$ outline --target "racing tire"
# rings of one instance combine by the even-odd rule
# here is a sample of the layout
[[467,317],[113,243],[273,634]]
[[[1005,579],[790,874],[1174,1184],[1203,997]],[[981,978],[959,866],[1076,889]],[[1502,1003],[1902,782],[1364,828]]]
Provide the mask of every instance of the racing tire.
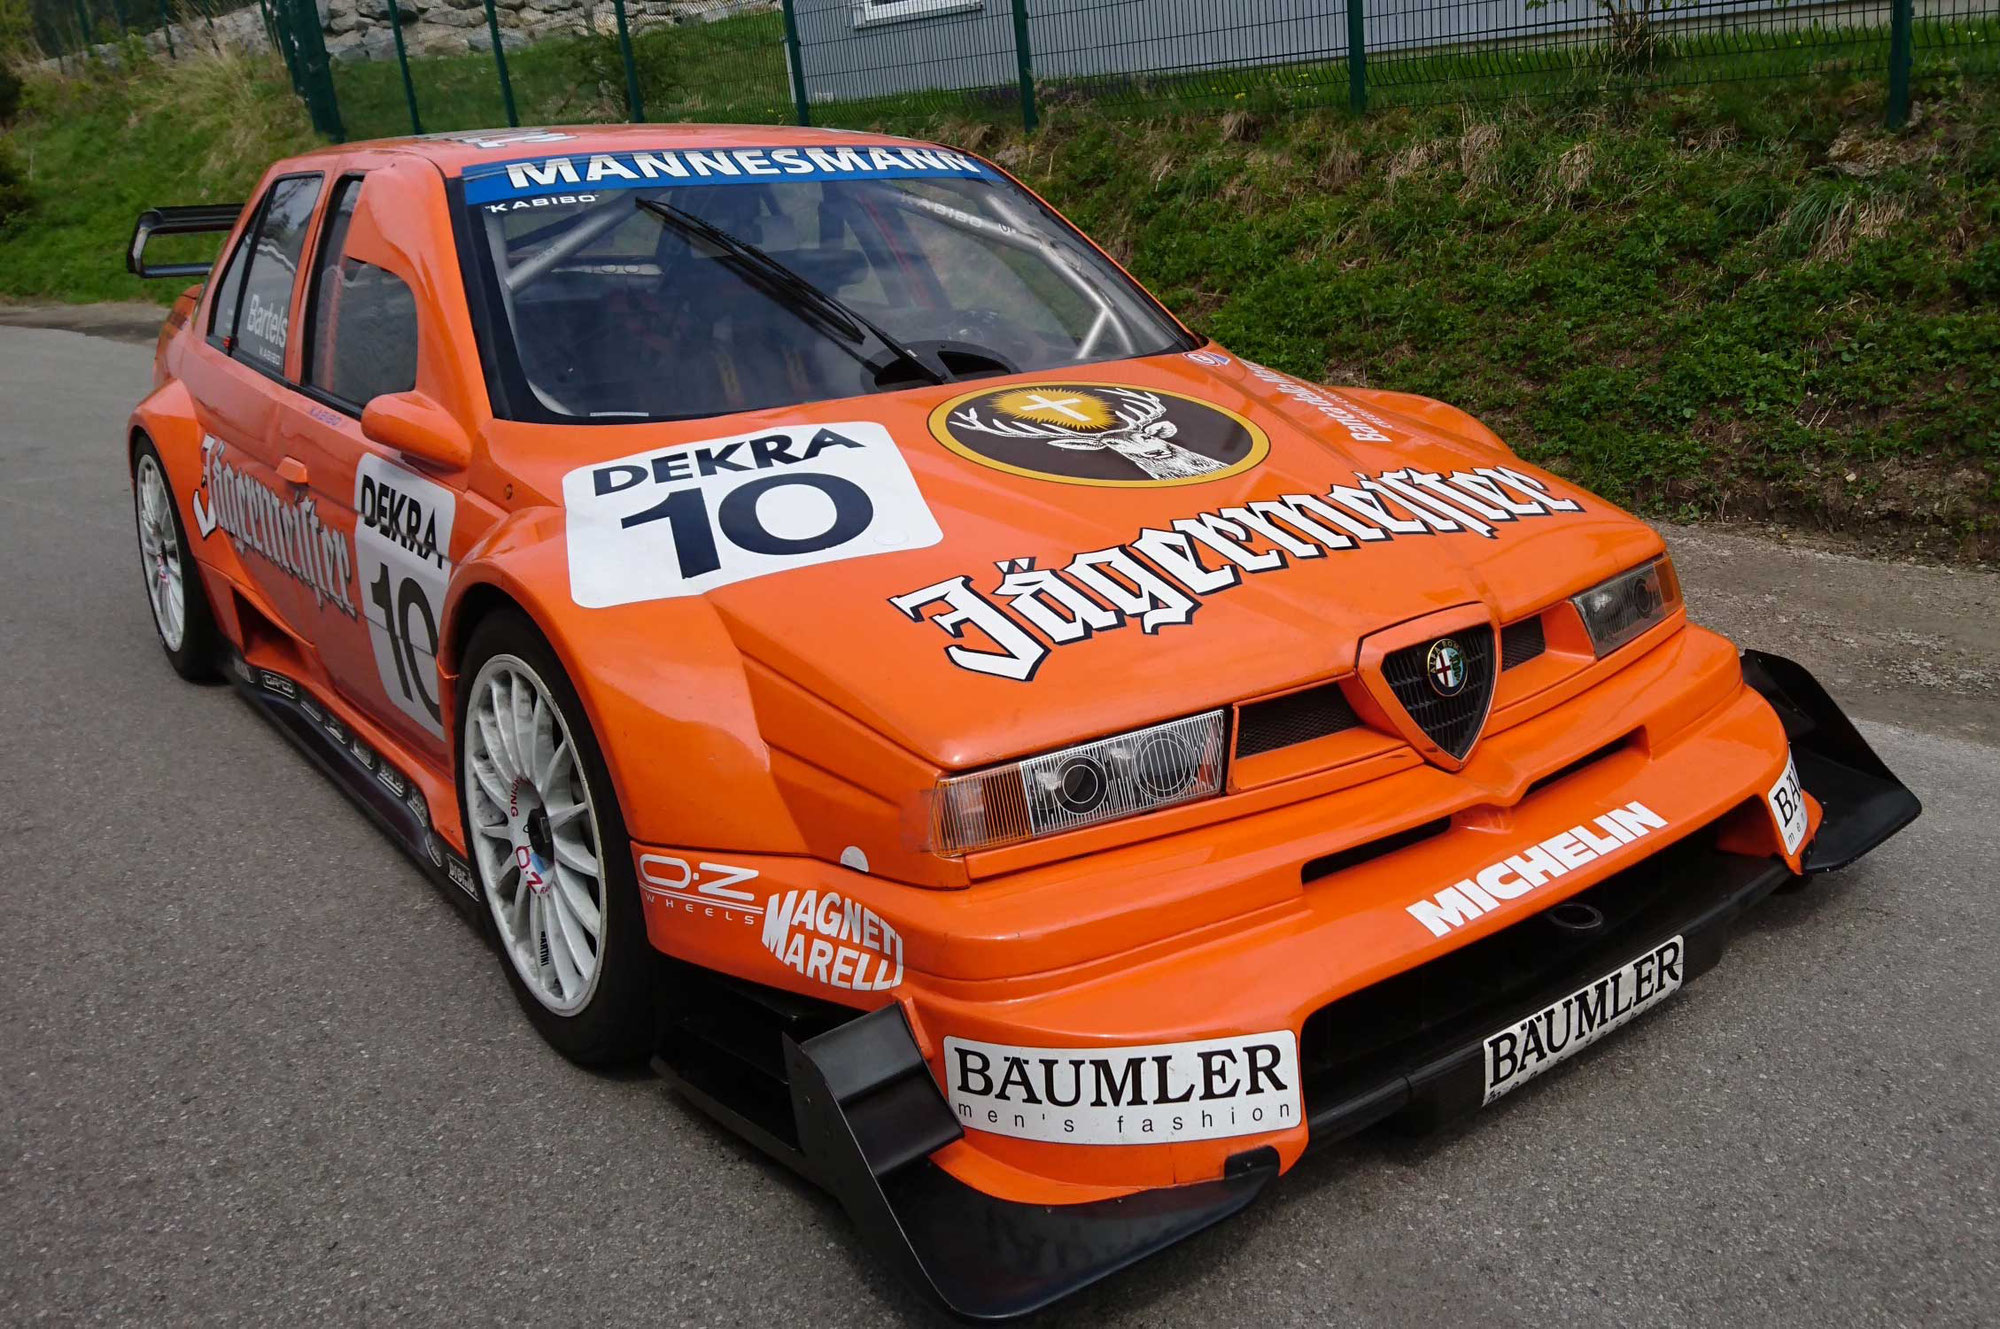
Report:
[[135,523],[150,609],[160,644],[172,667],[184,680],[210,682],[219,676],[225,649],[199,568],[192,557],[181,515],[162,458],[151,440],[141,434],[131,456]]
[[529,1019],[552,1046],[579,1065],[602,1069],[634,1063],[651,1052],[652,998],[657,968],[646,934],[626,828],[605,763],[579,698],[550,645],[529,620],[516,610],[495,610],[476,625],[467,644],[456,701],[458,794],[470,859],[481,899],[480,926],[501,957],[502,969]]

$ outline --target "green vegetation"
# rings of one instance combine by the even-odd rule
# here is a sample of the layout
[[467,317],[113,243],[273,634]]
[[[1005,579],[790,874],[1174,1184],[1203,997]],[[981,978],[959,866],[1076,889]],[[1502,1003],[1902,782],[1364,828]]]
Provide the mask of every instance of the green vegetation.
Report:
[[[770,13],[646,32],[633,41],[642,105],[649,119],[733,122],[789,122],[794,109],[784,61],[779,15]],[[615,121],[627,118],[624,67],[614,35],[548,41],[508,54],[507,63],[519,118],[525,124]],[[472,53],[411,61],[423,130],[480,129],[506,125],[505,109],[492,55]],[[351,139],[407,135],[411,125],[399,67],[392,60],[335,65],[334,80],[344,125]]]
[[1946,558],[2000,555],[2000,89],[1937,75],[1919,86],[1919,122],[1900,135],[1880,130],[1881,84],[1828,77],[1810,90],[1744,84],[1669,92],[1636,101],[1395,110],[1361,119],[1322,114],[1123,124],[1069,112],[1030,142],[967,124],[941,129],[1005,160],[1122,260],[1188,322],[1245,355],[1316,381],[1395,387],[1468,408],[1525,454],[1616,500],[1659,516],[1776,518]]
[[[941,117],[914,103],[880,112],[879,124],[983,151],[1007,164],[1101,241],[1191,323],[1242,354],[1314,380],[1397,388],[1453,401],[1484,419],[1526,455],[1652,516],[1769,518],[1951,559],[2000,557],[2000,89],[1932,59],[1919,72],[1916,123],[1898,134],[1880,129],[1884,86],[1840,61],[1821,62],[1811,83],[1741,82],[1613,95],[1576,87],[1509,104],[1386,106],[1362,118],[1229,94],[1229,111],[1116,120],[1073,92],[1044,97],[1044,130],[1029,140],[1005,126],[1006,104]],[[312,140],[275,63],[238,61],[135,66],[81,80],[33,79],[12,139],[34,201],[27,215],[0,224],[0,295],[73,299],[141,296],[119,261],[133,215],[145,204],[245,197],[265,163]],[[784,120],[783,73],[737,63],[768,54],[699,27],[639,42],[649,115]],[[544,45],[510,57],[523,122],[619,118],[624,80],[609,39]],[[425,129],[484,126],[503,121],[488,56],[417,61]],[[341,68],[343,111],[357,135],[408,128],[394,64]],[[715,88],[763,88],[728,101]]]
[[[33,77],[20,121],[0,141],[0,158],[9,147],[33,202],[10,220],[0,220],[0,296],[84,301],[149,298],[169,303],[180,289],[172,283],[146,283],[125,274],[123,256],[137,214],[150,205],[245,200],[272,159],[308,149],[317,142],[276,61],[226,57],[158,65],[134,59],[123,73],[99,66],[83,78]],[[154,251],[164,261],[213,251],[214,241],[191,237]]]

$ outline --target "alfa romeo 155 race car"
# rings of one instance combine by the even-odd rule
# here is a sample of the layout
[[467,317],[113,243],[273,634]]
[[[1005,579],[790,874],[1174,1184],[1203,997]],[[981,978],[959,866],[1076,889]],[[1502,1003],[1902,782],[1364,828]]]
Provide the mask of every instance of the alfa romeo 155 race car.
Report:
[[650,1060],[691,1101],[836,1194],[873,1248],[943,1307],[977,1319],[1025,1313],[1241,1209],[1308,1149],[1388,1119],[1418,1127],[1491,1103],[1672,996],[1720,958],[1733,920],[1772,891],[1855,860],[1920,809],[1805,670],[1690,625],[1662,539],[1631,516],[1524,460],[1462,410],[1399,392],[1313,386],[1193,335],[1029,189],[975,155],[889,137],[767,128],[636,125],[350,144],[275,164],[248,207],[160,208],[141,216],[127,261],[140,274],[202,276],[208,265],[149,262],[158,235],[227,230],[217,271],[174,305],[128,436],[145,584],[166,658],[188,679],[224,674],[463,905],[546,1041],[586,1066]]

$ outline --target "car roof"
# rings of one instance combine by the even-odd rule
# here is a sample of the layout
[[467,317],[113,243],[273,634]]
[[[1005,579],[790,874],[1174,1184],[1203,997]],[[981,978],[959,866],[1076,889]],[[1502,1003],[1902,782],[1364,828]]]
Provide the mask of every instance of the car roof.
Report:
[[650,124],[585,125],[455,131],[431,135],[352,142],[294,159],[304,165],[321,156],[376,152],[427,159],[449,178],[481,163],[558,155],[717,148],[891,145],[937,146],[923,141],[876,133],[772,125]]

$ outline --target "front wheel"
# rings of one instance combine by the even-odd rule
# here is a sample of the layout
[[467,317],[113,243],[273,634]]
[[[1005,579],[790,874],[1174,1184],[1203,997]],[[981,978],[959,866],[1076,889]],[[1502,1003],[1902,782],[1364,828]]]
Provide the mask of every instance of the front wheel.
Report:
[[549,646],[524,615],[504,610],[479,623],[469,642],[458,702],[459,789],[466,836],[495,940],[518,1001],[550,1044],[581,1065],[605,1066],[636,1060],[648,1051],[651,952],[646,942],[626,830],[604,762],[578,697]]

